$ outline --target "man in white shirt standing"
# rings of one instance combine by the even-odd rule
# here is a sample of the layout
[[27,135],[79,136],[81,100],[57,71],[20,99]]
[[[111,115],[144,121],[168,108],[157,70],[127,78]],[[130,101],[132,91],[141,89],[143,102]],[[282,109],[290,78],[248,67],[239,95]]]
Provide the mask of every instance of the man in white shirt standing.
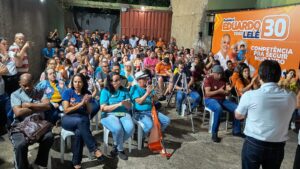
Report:
[[220,61],[220,65],[222,66],[225,71],[227,68],[226,62],[230,59],[228,53],[230,49],[230,44],[231,38],[229,34],[225,34],[222,36],[221,43],[221,47],[219,51],[214,57],[215,60],[219,60]]
[[246,136],[242,151],[242,169],[259,169],[261,165],[263,169],[280,169],[281,164],[284,157],[284,147],[288,137],[288,131],[289,123],[296,106],[296,95],[292,92],[279,87],[277,84],[280,79],[281,73],[281,69],[278,62],[269,60],[264,60],[259,67],[259,77],[262,85],[260,89],[248,91],[243,95],[235,112],[235,117],[238,119],[243,119],[246,117],[246,123],[244,132]]

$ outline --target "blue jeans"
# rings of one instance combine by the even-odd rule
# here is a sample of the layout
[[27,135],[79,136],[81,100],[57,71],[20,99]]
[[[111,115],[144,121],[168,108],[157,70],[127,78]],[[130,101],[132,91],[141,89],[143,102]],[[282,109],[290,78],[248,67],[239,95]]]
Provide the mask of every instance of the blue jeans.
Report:
[[84,143],[85,143],[89,151],[89,152],[93,152],[97,149],[97,145],[95,140],[90,130],[90,121],[88,115],[78,114],[71,114],[69,115],[65,115],[62,119],[62,127],[67,130],[75,132],[75,136],[74,145],[72,145],[73,160],[72,158],[73,165],[76,165],[81,164],[82,155],[83,147]]
[[[185,93],[181,91],[177,91],[176,98],[176,107],[177,111],[181,112],[181,109],[184,98],[185,100],[186,95]],[[201,99],[200,100],[200,96],[198,92],[194,91],[191,92],[187,95],[190,96],[192,99],[191,103],[192,109],[196,108],[199,104]]]
[[123,144],[126,140],[132,136],[134,129],[134,125],[130,114],[126,113],[126,115],[122,117],[118,117],[116,116],[112,113],[108,113],[106,117],[101,119],[101,121],[102,125],[112,132],[114,143],[117,147],[118,151],[124,151]]
[[8,98],[7,94],[2,94],[4,95],[0,95],[0,128],[4,127],[2,128],[4,128],[7,122],[6,108],[6,104],[9,99]]
[[[214,112],[213,114],[213,118],[212,133],[215,134],[219,131],[218,130],[220,123],[220,119],[223,112],[223,108],[224,108],[230,113],[234,116],[234,112],[237,107],[238,106],[234,103],[230,101],[225,99],[223,100],[219,100],[210,98],[206,98],[205,101],[205,106]],[[239,120],[236,120],[234,117],[233,124],[233,131],[231,131],[235,134],[241,133],[241,124]]]
[[280,169],[281,164],[284,157],[284,148],[285,144],[284,142],[280,143],[267,142],[261,141],[251,137],[246,137],[243,147],[242,152],[242,169],[259,169],[261,165],[263,169]]
[[52,106],[51,105],[51,109],[45,112],[45,119],[53,124],[55,124],[60,118],[59,114],[62,113],[64,113],[58,109],[60,108],[55,108]]
[[[141,124],[143,129],[144,134],[142,135],[146,136],[149,133],[153,126],[153,122],[152,118],[151,111],[143,111],[145,112],[140,112],[135,115],[135,119],[143,124]],[[170,123],[170,118],[165,115],[159,112],[158,113],[158,118],[161,125],[161,130],[164,131]]]

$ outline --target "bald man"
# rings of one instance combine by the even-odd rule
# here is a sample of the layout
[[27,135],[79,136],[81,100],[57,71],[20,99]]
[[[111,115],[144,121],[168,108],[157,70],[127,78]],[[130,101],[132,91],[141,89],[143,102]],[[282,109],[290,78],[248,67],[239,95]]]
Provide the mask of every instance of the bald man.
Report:
[[18,74],[27,73],[29,70],[29,62],[27,53],[28,49],[32,46],[32,43],[28,41],[26,43],[25,41],[25,37],[23,33],[19,33],[15,34],[15,40],[13,44],[9,47],[9,53],[8,51],[9,57],[15,61]]
[[227,68],[227,64],[226,62],[230,59],[228,53],[230,49],[230,46],[231,38],[229,34],[224,34],[222,37],[220,46],[220,50],[219,51],[214,57],[215,60],[219,60],[220,62],[220,64],[223,68],[225,71]]
[[[11,98],[11,105],[13,109],[14,115],[14,121],[12,126],[16,126],[16,125],[24,120],[28,116],[35,113],[41,113],[41,114],[45,111],[50,110],[50,106],[49,101],[43,93],[36,90],[33,85],[33,79],[32,75],[28,73],[25,73],[20,76],[19,86],[20,85],[19,89],[12,93]],[[27,160],[28,147],[29,145],[25,138],[23,133],[16,132],[11,134],[11,138],[14,149],[15,157],[15,168],[28,169],[29,167],[28,158]],[[42,168],[47,167],[48,159],[49,152],[54,140],[54,138],[51,131],[48,131],[38,142],[40,143],[38,152],[36,160],[34,165],[40,166]]]

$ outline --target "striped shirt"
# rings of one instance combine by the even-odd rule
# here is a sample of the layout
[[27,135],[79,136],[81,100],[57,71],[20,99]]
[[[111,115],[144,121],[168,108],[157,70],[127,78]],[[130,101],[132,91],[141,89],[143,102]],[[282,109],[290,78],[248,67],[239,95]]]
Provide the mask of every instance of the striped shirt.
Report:
[[[29,63],[27,53],[25,53],[22,61],[22,65],[21,67],[17,67],[17,69],[18,73],[27,73],[29,70]],[[20,52],[21,50],[19,46],[15,43],[9,47],[9,55],[10,57],[15,59],[16,55],[16,53]]]

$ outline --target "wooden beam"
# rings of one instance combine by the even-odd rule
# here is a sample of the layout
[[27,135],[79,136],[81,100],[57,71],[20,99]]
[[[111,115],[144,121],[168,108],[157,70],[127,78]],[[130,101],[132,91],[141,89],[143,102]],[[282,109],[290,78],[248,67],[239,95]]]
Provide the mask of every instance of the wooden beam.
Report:
[[106,9],[110,9],[121,10],[122,7],[124,7],[132,9],[141,9],[143,6],[145,11],[150,10],[169,11],[171,11],[171,9],[167,7],[148,6],[140,5],[125,4],[119,3],[113,3],[96,1],[82,0],[60,0],[61,3],[65,6],[75,6],[80,7],[95,8]]

